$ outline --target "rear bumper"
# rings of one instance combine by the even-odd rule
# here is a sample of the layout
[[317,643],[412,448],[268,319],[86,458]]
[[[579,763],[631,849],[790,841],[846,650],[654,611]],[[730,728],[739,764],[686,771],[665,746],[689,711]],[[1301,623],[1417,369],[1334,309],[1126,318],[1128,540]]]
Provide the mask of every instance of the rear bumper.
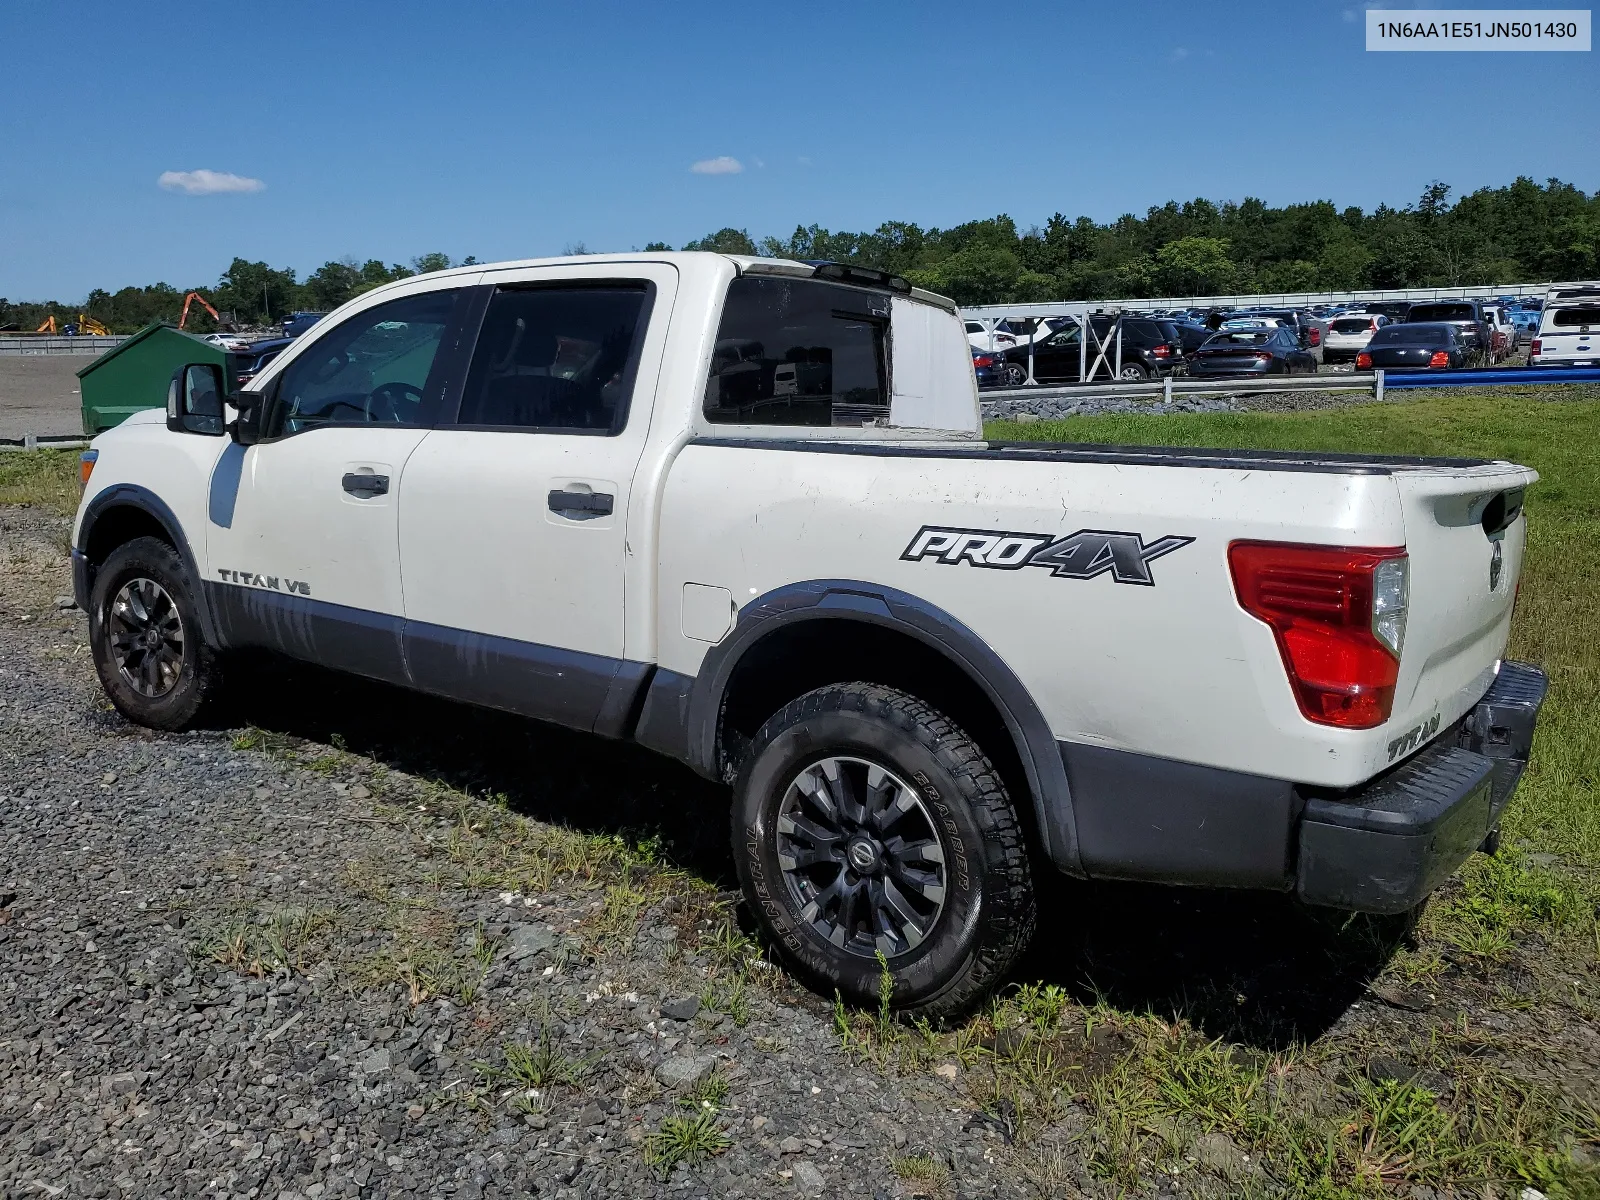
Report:
[[1401,913],[1418,904],[1484,842],[1498,822],[1526,767],[1538,714],[1548,686],[1544,671],[1524,663],[1504,662],[1490,690],[1458,726],[1454,739],[1443,739],[1359,791],[1334,798],[1308,797],[1300,822],[1295,889],[1300,898],[1310,904],[1375,913]]

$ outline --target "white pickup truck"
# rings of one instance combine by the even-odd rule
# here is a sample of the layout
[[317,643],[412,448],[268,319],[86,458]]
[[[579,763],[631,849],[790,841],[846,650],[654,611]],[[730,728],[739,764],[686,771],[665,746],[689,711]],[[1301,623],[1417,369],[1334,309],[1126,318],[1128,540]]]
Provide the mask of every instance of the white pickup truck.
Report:
[[1504,461],[984,442],[965,329],[949,301],[859,267],[704,254],[598,256],[461,268],[376,288],[329,315],[237,394],[206,364],[176,373],[165,411],[147,411],[94,440],[73,539],[75,583],[103,687],[126,717],[160,729],[185,726],[213,692],[222,654],[246,646],[651,747],[731,787],[732,844],[747,896],[779,955],[820,990],[873,998],[884,958],[897,1004],[932,1017],[960,1012],[998,982],[1034,933],[1036,873],[1290,891],[1312,905],[1406,913],[1495,833],[1526,760],[1546,681],[1536,668],[1502,661],[1526,539],[1521,499],[1536,473]]

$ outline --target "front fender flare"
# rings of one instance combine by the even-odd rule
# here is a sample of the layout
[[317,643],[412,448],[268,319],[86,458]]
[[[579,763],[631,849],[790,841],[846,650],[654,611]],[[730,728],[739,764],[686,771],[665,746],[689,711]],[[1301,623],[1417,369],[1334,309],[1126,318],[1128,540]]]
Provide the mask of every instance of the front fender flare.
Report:
[[194,601],[198,609],[203,635],[209,645],[219,646],[216,629],[196,560],[179,520],[168,505],[149,489],[136,484],[118,483],[107,487],[93,497],[84,510],[72,552],[75,591],[83,592],[74,598],[86,612],[89,608],[89,596],[98,564],[88,561],[87,551],[95,524],[110,511],[120,508],[136,509],[154,519],[167,535],[194,582]]

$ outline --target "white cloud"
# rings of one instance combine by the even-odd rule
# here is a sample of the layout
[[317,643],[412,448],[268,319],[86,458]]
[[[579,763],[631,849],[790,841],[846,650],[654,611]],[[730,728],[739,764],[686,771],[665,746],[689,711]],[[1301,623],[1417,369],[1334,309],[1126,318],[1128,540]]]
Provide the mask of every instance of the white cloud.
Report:
[[742,163],[734,157],[724,155],[696,162],[691,165],[690,170],[694,173],[705,175],[725,175],[741,173],[744,168]]
[[182,192],[191,195],[203,195],[225,193],[252,193],[264,190],[266,185],[259,179],[205,169],[190,171],[165,171],[158,177],[158,185],[165,190]]
[[1188,57],[1190,52],[1186,47],[1177,47],[1170,52],[1168,57],[1170,62],[1178,62]]

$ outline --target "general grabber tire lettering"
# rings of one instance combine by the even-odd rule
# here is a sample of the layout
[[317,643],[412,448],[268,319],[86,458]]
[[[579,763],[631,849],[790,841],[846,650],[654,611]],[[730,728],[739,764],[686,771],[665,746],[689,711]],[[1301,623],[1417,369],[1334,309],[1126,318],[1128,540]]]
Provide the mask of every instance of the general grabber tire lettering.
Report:
[[736,782],[733,821],[735,855],[745,895],[785,964],[824,996],[838,992],[856,1003],[877,1003],[883,957],[892,980],[892,1006],[909,1014],[937,1020],[961,1015],[998,984],[1030,940],[1036,920],[1025,836],[1000,776],[978,745],[948,717],[912,695],[860,682],[825,686],[790,702],[759,729]]
[[190,725],[219,688],[220,672],[214,651],[205,644],[196,597],[196,584],[173,547],[158,539],[147,537],[130,541],[112,552],[97,572],[90,602],[90,646],[99,678],[114,706],[129,720],[157,729],[178,730]]

